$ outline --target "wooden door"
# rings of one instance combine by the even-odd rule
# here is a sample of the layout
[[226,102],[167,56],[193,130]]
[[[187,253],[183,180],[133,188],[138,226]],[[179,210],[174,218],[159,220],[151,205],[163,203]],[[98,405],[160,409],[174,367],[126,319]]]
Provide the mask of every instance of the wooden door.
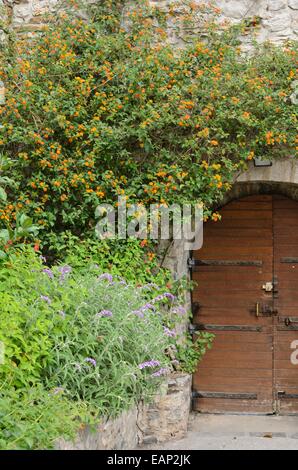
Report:
[[230,203],[222,209],[222,222],[205,224],[203,248],[194,253],[192,277],[198,284],[193,293],[194,329],[211,331],[216,335],[212,349],[206,355],[193,378],[194,397],[194,409],[204,412],[251,412],[255,413],[292,412],[298,411],[298,366],[291,362],[294,344],[298,334],[298,291],[298,239],[295,230],[298,226],[298,203],[281,196],[262,195],[246,197]]
[[298,202],[281,196],[274,196],[273,213],[274,253],[274,274],[276,281],[276,290],[274,303],[279,315],[274,317],[274,393],[277,406],[277,411],[281,414],[290,414],[298,412],[298,363],[295,364],[295,352],[298,348]]

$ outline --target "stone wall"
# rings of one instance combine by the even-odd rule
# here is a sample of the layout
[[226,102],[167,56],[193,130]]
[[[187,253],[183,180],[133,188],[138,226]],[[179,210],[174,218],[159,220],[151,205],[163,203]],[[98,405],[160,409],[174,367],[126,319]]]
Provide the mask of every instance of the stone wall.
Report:
[[181,438],[185,436],[187,431],[191,402],[191,376],[187,374],[177,374],[168,377],[162,385],[159,392],[150,405],[141,403],[137,406],[128,411],[123,412],[118,418],[107,420],[99,425],[95,432],[86,427],[80,430],[74,442],[66,441],[62,439],[57,442],[56,450],[131,450],[135,449],[140,445],[167,441],[172,438]]
[[117,450],[136,449],[138,442],[138,434],[137,421],[138,411],[136,407],[131,410],[123,413],[116,419],[112,420],[108,420],[98,426],[95,432],[86,427],[79,432],[75,441],[73,442],[66,441],[62,439],[57,443],[56,448],[58,450]]
[[[221,10],[219,21],[223,21],[227,20],[231,23],[236,23],[246,18],[255,18],[258,25],[255,29],[248,29],[247,36],[243,38],[243,42],[251,45],[252,36],[259,42],[269,40],[275,43],[280,43],[287,39],[298,40],[298,0],[213,0],[213,4]],[[150,0],[151,4],[162,6],[172,0]],[[194,0],[194,3],[209,3],[205,0]]]
[[44,14],[55,10],[58,0],[0,0],[0,8],[2,6],[2,17],[6,16],[13,27],[18,30],[23,31],[27,31],[29,32],[38,30],[42,28],[45,21],[44,18]]
[[[214,0],[214,4],[222,10],[221,18],[229,20],[234,23],[246,18],[257,17],[260,23],[258,30],[257,39],[263,41],[268,39],[276,42],[280,42],[286,39],[298,39],[298,0]],[[37,30],[41,28],[44,22],[43,15],[46,11],[53,11],[59,0],[0,0],[0,5],[5,5],[6,12],[9,16],[12,24],[15,28],[27,30]],[[170,0],[150,0],[152,4],[162,6],[172,1]],[[197,3],[206,3],[206,0],[193,0]],[[246,41],[252,40],[249,33]]]
[[138,420],[139,436],[139,444],[150,444],[168,441],[174,438],[177,439],[183,438],[187,432],[189,415],[191,407],[191,395],[192,379],[191,375],[178,373],[170,376],[157,395],[152,403],[146,406],[140,411]]

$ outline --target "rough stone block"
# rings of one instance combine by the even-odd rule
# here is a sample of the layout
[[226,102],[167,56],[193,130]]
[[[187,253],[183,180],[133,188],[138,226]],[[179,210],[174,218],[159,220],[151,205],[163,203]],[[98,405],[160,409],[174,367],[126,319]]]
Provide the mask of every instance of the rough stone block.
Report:
[[289,0],[288,5],[289,3],[289,7],[295,10],[298,10],[298,0]]

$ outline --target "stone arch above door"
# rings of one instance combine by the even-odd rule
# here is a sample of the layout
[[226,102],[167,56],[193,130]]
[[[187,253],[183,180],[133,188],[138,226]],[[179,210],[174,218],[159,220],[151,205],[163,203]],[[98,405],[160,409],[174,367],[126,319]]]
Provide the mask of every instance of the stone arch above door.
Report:
[[[255,167],[253,163],[250,163],[247,171],[239,175],[236,179],[231,190],[225,196],[217,208],[222,207],[232,200],[241,198],[247,196],[259,194],[280,194],[288,197],[294,200],[298,200],[298,161],[290,157],[286,159],[274,160],[271,167]],[[160,245],[164,251],[164,255],[162,265],[170,270],[176,279],[184,277],[189,278],[189,272],[188,261],[190,254],[185,250],[185,246],[183,241],[176,241],[166,246]],[[185,293],[185,308],[191,309],[191,300],[189,292]]]
[[[271,167],[255,167],[252,161],[249,165],[248,170],[241,174],[236,178],[232,188],[225,196],[217,207],[218,208],[222,207],[232,200],[247,196],[259,194],[280,194],[289,197],[294,200],[298,200],[298,160],[291,157],[273,161]],[[187,261],[189,254],[185,251],[183,241],[176,241],[170,245],[166,251],[163,261],[163,265],[171,270],[177,279],[188,275]]]
[[229,191],[221,202],[220,207],[228,203],[229,201],[246,196],[257,194],[263,194],[278,193],[291,198],[291,199],[298,200],[298,161],[293,158],[289,157],[290,158],[277,160],[272,162],[272,166],[268,167],[257,167],[251,162],[249,165],[248,170],[241,174],[237,177],[231,191]]

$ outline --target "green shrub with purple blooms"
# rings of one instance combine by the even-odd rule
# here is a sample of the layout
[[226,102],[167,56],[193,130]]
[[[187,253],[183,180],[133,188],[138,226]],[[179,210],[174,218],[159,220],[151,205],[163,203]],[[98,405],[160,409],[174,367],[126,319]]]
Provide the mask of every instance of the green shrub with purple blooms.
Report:
[[[148,401],[157,390],[163,378],[173,370],[183,369],[183,364],[178,363],[184,335],[178,332],[178,324],[185,319],[187,313],[173,294],[151,282],[137,287],[118,275],[105,272],[97,265],[87,263],[83,270],[67,264],[48,266],[45,259],[28,246],[14,251],[0,263],[0,338],[5,350],[4,361],[0,366],[0,448],[52,448],[58,434],[69,437],[82,422],[93,422],[105,416],[115,416],[140,400]],[[56,412],[47,429],[49,410],[56,407],[61,410],[61,420]],[[63,433],[62,421],[68,424]],[[12,422],[19,422],[20,426],[15,426]]]

